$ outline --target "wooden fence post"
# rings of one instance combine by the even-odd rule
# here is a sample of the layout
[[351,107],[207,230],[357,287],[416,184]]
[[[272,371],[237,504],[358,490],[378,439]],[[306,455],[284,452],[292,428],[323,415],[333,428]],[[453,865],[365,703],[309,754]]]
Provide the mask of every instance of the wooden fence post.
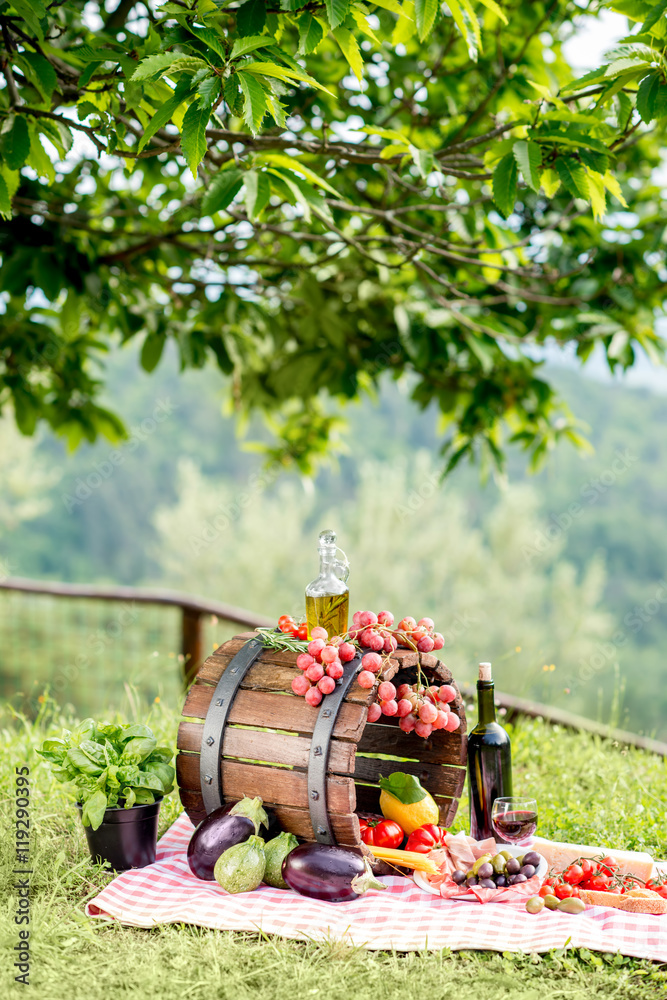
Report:
[[183,673],[184,685],[186,689],[194,679],[204,658],[203,639],[202,614],[198,610],[187,607],[182,607],[182,638],[181,649],[183,657]]

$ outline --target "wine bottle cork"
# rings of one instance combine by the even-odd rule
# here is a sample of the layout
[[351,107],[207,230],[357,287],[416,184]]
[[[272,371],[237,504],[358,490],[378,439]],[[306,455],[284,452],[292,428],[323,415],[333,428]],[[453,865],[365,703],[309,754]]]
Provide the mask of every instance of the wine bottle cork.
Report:
[[482,662],[484,663],[479,663],[479,680],[484,681],[492,681],[492,674],[491,663],[487,662]]

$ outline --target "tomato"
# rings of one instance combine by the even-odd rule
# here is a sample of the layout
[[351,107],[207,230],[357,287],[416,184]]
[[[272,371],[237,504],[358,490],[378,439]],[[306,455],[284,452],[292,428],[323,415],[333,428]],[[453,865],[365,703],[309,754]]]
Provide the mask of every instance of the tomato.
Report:
[[598,870],[601,875],[613,875],[618,870],[619,866],[613,857],[605,856],[598,864]]
[[591,891],[609,891],[609,887],[611,883],[611,879],[608,875],[598,874],[599,875],[594,875],[581,885],[582,887]]
[[282,633],[286,634],[292,632],[296,626],[296,624],[292,618],[286,617],[285,618],[282,623],[279,623],[279,628]]
[[361,840],[368,846],[374,846],[393,849],[398,849],[401,845],[405,835],[403,830],[398,823],[392,820],[360,819]]
[[308,628],[307,623],[303,623],[298,626],[297,637],[301,640],[306,640],[308,636]]
[[654,879],[651,879],[646,882],[645,887],[660,895],[663,898],[667,899],[667,882],[662,883]]
[[444,842],[444,837],[447,832],[447,830],[434,824],[424,824],[409,835],[405,850],[420,853],[428,854],[430,851],[443,846]]
[[564,881],[572,885],[577,885],[583,880],[583,870],[581,866],[575,863],[571,865],[564,871],[563,876]]
[[285,623],[291,621],[291,616],[286,615],[282,615],[278,620],[278,626],[280,627]]
[[558,881],[556,877],[552,876],[547,878],[543,881],[543,886],[553,887],[557,882]]
[[575,891],[573,886],[566,883],[556,884],[554,888],[554,895],[560,900],[571,897],[575,895]]
[[580,865],[582,869],[582,878],[583,880],[587,879],[593,875],[596,871],[596,867],[590,860],[586,859],[582,859]]
[[545,883],[541,887],[538,893],[539,896],[543,898],[547,895],[553,895],[553,887],[550,883],[549,885]]

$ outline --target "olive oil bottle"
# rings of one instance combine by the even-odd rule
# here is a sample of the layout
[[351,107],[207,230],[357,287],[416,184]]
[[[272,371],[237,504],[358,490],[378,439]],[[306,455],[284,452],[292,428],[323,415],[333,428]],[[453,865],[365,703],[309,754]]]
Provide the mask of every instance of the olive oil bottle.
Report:
[[[345,634],[348,626],[349,592],[346,582],[349,574],[349,564],[344,552],[336,547],[336,533],[330,530],[320,532],[318,545],[320,561],[320,574],[306,587],[306,613],[309,639],[315,626],[325,627],[329,636]],[[343,559],[336,558],[339,552]]]

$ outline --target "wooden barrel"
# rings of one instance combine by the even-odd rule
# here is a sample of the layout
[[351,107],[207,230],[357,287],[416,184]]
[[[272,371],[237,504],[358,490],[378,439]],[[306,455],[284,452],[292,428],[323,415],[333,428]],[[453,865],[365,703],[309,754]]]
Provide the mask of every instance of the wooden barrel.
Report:
[[[326,772],[326,802],[332,835],[340,844],[359,845],[360,831],[357,813],[379,813],[379,778],[398,770],[415,774],[440,806],[440,825],[449,826],[454,818],[465,779],[467,741],[464,705],[448,668],[434,655],[397,649],[380,677],[398,684],[416,682],[418,662],[424,675],[435,683],[454,684],[458,695],[450,707],[462,720],[456,732],[434,731],[427,740],[400,730],[397,719],[384,716],[376,723],[367,722],[368,707],[375,699],[375,690],[362,689],[354,679],[334,719]],[[317,839],[311,820],[308,775],[312,736],[321,710],[326,709],[327,696],[318,708],[291,693],[291,682],[298,673],[295,653],[265,649],[247,672],[232,702],[222,736],[222,755],[218,756],[224,800],[234,801],[246,796],[260,796],[276,813],[282,828],[307,840]],[[202,793],[200,762],[204,724],[218,682],[236,654],[255,633],[249,632],[237,636],[220,646],[203,664],[187,695],[178,732],[177,776],[182,804],[194,824],[206,815]]]

